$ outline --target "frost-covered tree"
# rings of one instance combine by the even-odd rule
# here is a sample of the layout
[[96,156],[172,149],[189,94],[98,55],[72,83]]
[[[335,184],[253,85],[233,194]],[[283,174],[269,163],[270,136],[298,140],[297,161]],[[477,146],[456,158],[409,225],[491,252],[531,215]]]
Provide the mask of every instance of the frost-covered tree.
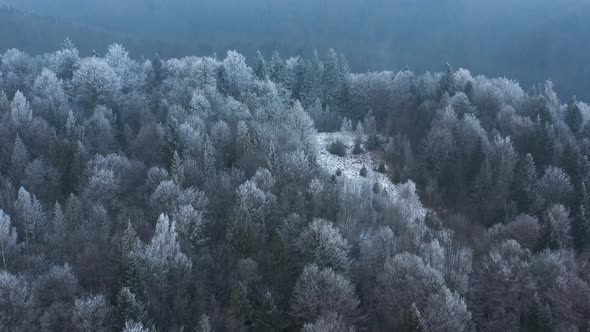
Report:
[[182,270],[190,269],[191,263],[187,256],[181,250],[176,229],[176,225],[175,221],[171,221],[167,215],[161,214],[158,220],[154,234],[149,244],[146,245],[144,251],[141,256],[147,266],[156,278],[160,279],[177,269]]
[[538,186],[538,194],[537,203],[539,207],[543,207],[545,205],[553,203],[558,204],[569,204],[574,195],[574,189],[571,183],[570,177],[562,169],[555,167],[548,167],[545,171],[544,175],[540,178]]
[[516,166],[516,169],[512,189],[513,196],[519,207],[522,211],[528,212],[534,203],[538,180],[537,172],[532,155],[530,153],[521,158]]
[[127,287],[123,287],[118,294],[116,300],[116,305],[114,309],[114,327],[121,330],[125,326],[125,322],[131,321],[138,322],[142,322],[146,320],[147,316],[146,310],[143,304],[131,290]]
[[246,65],[246,60],[242,55],[234,51],[228,51],[227,55],[222,64],[225,72],[225,81],[227,85],[229,94],[237,97],[244,93],[245,91],[252,82],[253,74],[252,69]]
[[96,57],[81,59],[79,69],[74,72],[72,80],[72,85],[76,93],[78,100],[86,106],[91,108],[99,104],[108,104],[114,102],[117,94],[121,87],[121,83],[120,78],[112,67],[104,60]]
[[314,264],[321,268],[330,268],[338,272],[348,272],[351,263],[349,255],[350,247],[346,239],[343,238],[338,229],[331,222],[321,219],[315,219],[300,236],[298,240],[298,249],[304,264]]
[[23,276],[15,275],[3,269],[0,273],[0,323],[3,328],[13,331],[25,331],[34,328],[34,322],[31,320],[34,318],[36,301],[35,294],[33,293],[31,283]]
[[583,123],[583,119],[582,114],[575,98],[573,98],[568,104],[565,113],[564,119],[567,124],[574,134],[579,131]]
[[149,296],[150,313],[160,324],[161,328],[170,328],[176,324],[171,320],[166,321],[165,317],[182,317],[188,309],[187,294],[183,291],[192,265],[191,260],[182,252],[176,229],[176,222],[172,220],[166,215],[162,214],[158,219],[153,237],[140,254],[143,271],[142,278]]
[[[427,264],[418,256],[407,253],[401,253],[389,258],[385,260],[382,272],[377,276],[377,287],[375,290],[375,296],[378,301],[380,317],[384,320],[384,324],[391,327],[400,326],[412,305],[415,304],[419,308],[423,308],[426,306],[429,296],[436,294],[445,288],[444,279],[440,272],[434,269]],[[396,298],[396,301],[390,301],[391,298]]]
[[273,81],[278,83],[285,84],[287,83],[287,76],[286,67],[284,61],[276,50],[271,56],[271,60],[268,67],[269,74],[269,78]]
[[268,76],[269,72],[266,61],[264,57],[260,51],[257,51],[256,58],[256,62],[254,68],[254,72],[256,76],[260,79],[264,79]]
[[569,215],[569,211],[562,205],[551,205],[546,211],[543,225],[542,223],[541,238],[541,244],[543,247],[555,249],[565,249],[570,247],[572,243],[571,232],[571,221]]
[[42,114],[45,114],[50,122],[62,124],[65,119],[66,113],[67,101],[65,91],[63,87],[63,82],[57,77],[55,73],[45,68],[35,80],[33,88],[33,104],[36,111]]
[[293,290],[291,301],[291,315],[299,321],[304,322],[313,322],[324,315],[335,313],[342,316],[343,321],[350,324],[355,322],[358,318],[359,313],[358,308],[360,302],[355,292],[353,284],[343,276],[328,268],[322,269],[313,264],[305,267],[298,279]]
[[432,295],[428,300],[427,306],[424,310],[424,319],[429,330],[448,331],[469,331],[471,327],[471,314],[463,298],[460,297],[457,293],[453,293],[447,289],[443,289],[441,292]]
[[56,52],[49,55],[49,65],[51,70],[55,72],[60,79],[71,80],[74,72],[78,67],[80,59],[79,53],[77,49],[68,37],[64,42],[63,48]]
[[354,332],[355,328],[347,324],[342,320],[342,317],[336,314],[328,314],[330,315],[319,317],[315,322],[311,323],[306,323],[301,331],[308,332]]
[[33,117],[33,112],[31,108],[29,103],[21,91],[17,91],[15,94],[13,99],[11,103],[11,115],[12,119],[16,126],[22,126],[27,124],[31,122]]
[[15,183],[19,183],[23,180],[24,176],[24,171],[30,160],[30,155],[28,149],[18,134],[15,139],[12,151],[10,162],[10,173]]
[[523,249],[515,240],[507,240],[494,246],[475,269],[473,278],[471,298],[471,306],[477,330],[486,331],[511,330],[516,328],[525,308],[525,302],[530,294],[529,282],[527,272],[529,265],[530,251]]
[[35,196],[30,194],[27,190],[21,187],[18,192],[18,197],[15,203],[16,220],[21,232],[21,235],[25,243],[29,246],[34,246],[44,239],[46,227],[46,217],[41,204]]
[[72,320],[74,329],[78,330],[102,332],[111,330],[111,307],[103,295],[91,295],[75,299]]

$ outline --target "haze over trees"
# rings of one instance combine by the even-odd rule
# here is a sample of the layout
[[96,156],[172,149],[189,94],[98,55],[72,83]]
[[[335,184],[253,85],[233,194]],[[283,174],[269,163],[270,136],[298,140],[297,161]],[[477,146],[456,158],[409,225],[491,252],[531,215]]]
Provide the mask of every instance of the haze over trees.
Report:
[[[122,45],[112,43],[105,54],[83,57],[68,39],[60,50],[35,57],[13,48],[0,55],[0,329],[10,331],[284,331],[427,331],[581,331],[589,328],[590,300],[588,253],[590,246],[590,161],[590,106],[576,99],[560,101],[550,80],[527,93],[514,81],[475,75],[465,69],[446,66],[438,73],[390,72],[352,73],[345,57],[333,50],[307,58],[283,58],[278,52],[268,59],[260,53],[249,68],[243,55],[231,50],[222,57],[191,57],[135,61]],[[325,152],[344,162],[380,158],[378,166],[363,165],[360,171],[330,170]],[[325,137],[350,137],[345,141],[325,145]]]
[[501,0],[484,2],[465,0],[322,0],[205,0],[0,0],[0,331],[304,331],[308,332],[373,331],[590,331],[590,106],[589,59],[590,4],[583,0]]
[[245,55],[252,66],[258,49],[269,59],[275,50],[285,57],[302,55],[309,59],[316,49],[323,55],[332,47],[345,54],[353,71],[400,70],[407,66],[416,72],[437,71],[447,62],[490,76],[503,76],[520,81],[526,90],[535,84],[551,78],[556,84],[556,90],[563,99],[575,95],[586,100],[590,99],[590,84],[586,78],[589,69],[587,59],[590,55],[588,42],[590,5],[586,0],[506,0],[484,1],[458,0],[363,0],[300,0],[296,1],[276,0],[125,0],[0,0],[0,5],[6,4],[31,15],[0,9],[0,46],[3,50],[15,47],[33,54],[49,52],[68,35],[76,43],[82,55],[89,55],[94,50],[104,53],[108,44],[115,42],[122,43],[137,57],[151,58],[155,52],[166,58],[196,55],[205,56],[216,52],[221,56],[229,49],[234,49]]

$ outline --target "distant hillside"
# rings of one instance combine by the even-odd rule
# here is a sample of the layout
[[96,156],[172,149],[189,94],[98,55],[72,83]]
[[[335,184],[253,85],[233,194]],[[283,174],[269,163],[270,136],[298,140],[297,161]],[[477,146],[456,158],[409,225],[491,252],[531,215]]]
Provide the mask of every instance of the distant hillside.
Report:
[[122,43],[134,58],[151,58],[156,52],[163,58],[179,57],[192,55],[201,56],[217,53],[223,55],[230,49],[238,50],[253,59],[258,49],[269,55],[275,50],[281,50],[286,54],[308,54],[312,53],[312,48],[304,48],[289,47],[284,44],[271,42],[267,43],[231,42],[215,47],[207,43],[191,42],[176,42],[145,40],[135,38],[96,27],[73,23],[58,18],[27,13],[3,5],[0,0],[0,53],[11,48],[16,48],[32,54],[40,54],[53,51],[59,48],[67,36],[75,43],[82,55],[87,55],[94,51],[102,55],[111,43]]
[[517,35],[515,41],[507,53],[505,62],[509,70],[517,77],[526,77],[531,81],[538,81],[550,78],[556,83],[558,92],[572,94],[588,99],[590,95],[590,48],[590,22],[588,18],[590,14],[590,3],[559,17],[554,18],[535,28]]
[[24,13],[7,7],[1,7],[0,12],[0,50],[15,48],[34,54],[38,54],[52,51],[58,48],[66,37],[72,39],[82,54],[89,54],[94,50],[100,53],[105,52],[109,44],[116,42],[124,44],[134,57],[152,57],[156,52],[165,57],[177,56],[182,54],[212,52],[206,45],[198,47],[194,46],[190,47],[164,43],[138,40],[131,37],[92,27],[66,22],[56,18]]
[[[416,72],[438,70],[447,62],[456,67],[469,68],[475,74],[505,77],[518,80],[525,89],[549,79],[554,81],[558,93],[565,99],[574,94],[581,98],[590,99],[590,63],[590,19],[590,4],[575,0],[547,1],[543,0],[515,2],[506,0],[484,4],[461,0],[451,0],[437,4],[426,1],[401,0],[383,3],[385,9],[380,11],[361,3],[343,2],[338,12],[332,12],[333,3],[327,0],[321,4],[302,0],[299,6],[280,2],[285,8],[280,12],[278,2],[252,1],[249,6],[234,0],[218,0],[228,6],[205,1],[199,6],[189,1],[176,0],[167,2],[131,0],[120,4],[111,0],[98,3],[88,0],[89,7],[71,0],[52,1],[12,0],[11,5],[45,15],[61,15],[58,19],[0,8],[0,50],[15,47],[31,53],[41,53],[55,50],[65,37],[70,37],[85,55],[94,50],[102,54],[111,42],[123,43],[134,58],[151,57],[156,53],[165,58],[192,55],[224,54],[229,49],[235,49],[252,60],[259,49],[268,59],[275,49],[284,57],[299,55],[310,56],[315,48],[321,55],[332,47],[345,54],[353,71],[398,70],[407,65]],[[425,11],[425,6],[436,6],[438,10]]]

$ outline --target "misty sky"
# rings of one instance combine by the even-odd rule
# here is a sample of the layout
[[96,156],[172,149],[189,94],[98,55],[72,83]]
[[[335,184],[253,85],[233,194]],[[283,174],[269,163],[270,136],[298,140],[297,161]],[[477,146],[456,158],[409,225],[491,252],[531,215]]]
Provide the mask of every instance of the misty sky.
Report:
[[560,92],[569,91],[583,96],[588,89],[572,82],[582,81],[587,70],[585,60],[590,53],[590,46],[586,36],[590,29],[585,18],[590,11],[590,5],[585,0],[506,0],[484,1],[456,0],[263,0],[125,0],[3,0],[17,8],[127,35],[133,38],[180,43],[209,43],[216,52],[228,48],[236,48],[250,56],[253,48],[269,49],[274,44],[286,56],[318,49],[321,53],[331,47],[347,55],[354,71],[381,70],[386,69],[397,70],[407,65],[415,71],[438,70],[448,61],[455,67],[466,67],[477,73],[496,76],[505,76],[521,81],[526,88],[551,77],[556,83]]

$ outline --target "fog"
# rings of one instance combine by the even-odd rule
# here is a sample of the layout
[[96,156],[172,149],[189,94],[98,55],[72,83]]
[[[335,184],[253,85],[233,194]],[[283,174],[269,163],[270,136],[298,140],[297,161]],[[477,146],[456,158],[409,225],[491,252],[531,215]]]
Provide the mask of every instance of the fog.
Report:
[[[223,53],[228,48],[234,48],[251,57],[257,48],[269,53],[276,48],[285,56],[308,55],[316,49],[321,53],[332,47],[346,55],[354,71],[398,70],[406,66],[416,71],[439,70],[447,61],[455,66],[468,68],[476,73],[507,77],[518,80],[526,87],[550,79],[554,80],[559,92],[587,96],[590,85],[583,77],[590,69],[584,62],[590,54],[590,46],[587,37],[590,26],[583,18],[590,10],[590,4],[582,0],[469,1],[465,0],[367,0],[363,1],[321,0],[251,0],[247,1],[235,0],[197,1],[185,0],[129,0],[125,1],[103,0],[5,0],[10,6],[43,16],[50,16],[142,40],[173,42],[184,46],[172,55],[177,56],[195,53],[187,45],[208,44],[211,50]],[[167,53],[159,48],[152,52]]]

